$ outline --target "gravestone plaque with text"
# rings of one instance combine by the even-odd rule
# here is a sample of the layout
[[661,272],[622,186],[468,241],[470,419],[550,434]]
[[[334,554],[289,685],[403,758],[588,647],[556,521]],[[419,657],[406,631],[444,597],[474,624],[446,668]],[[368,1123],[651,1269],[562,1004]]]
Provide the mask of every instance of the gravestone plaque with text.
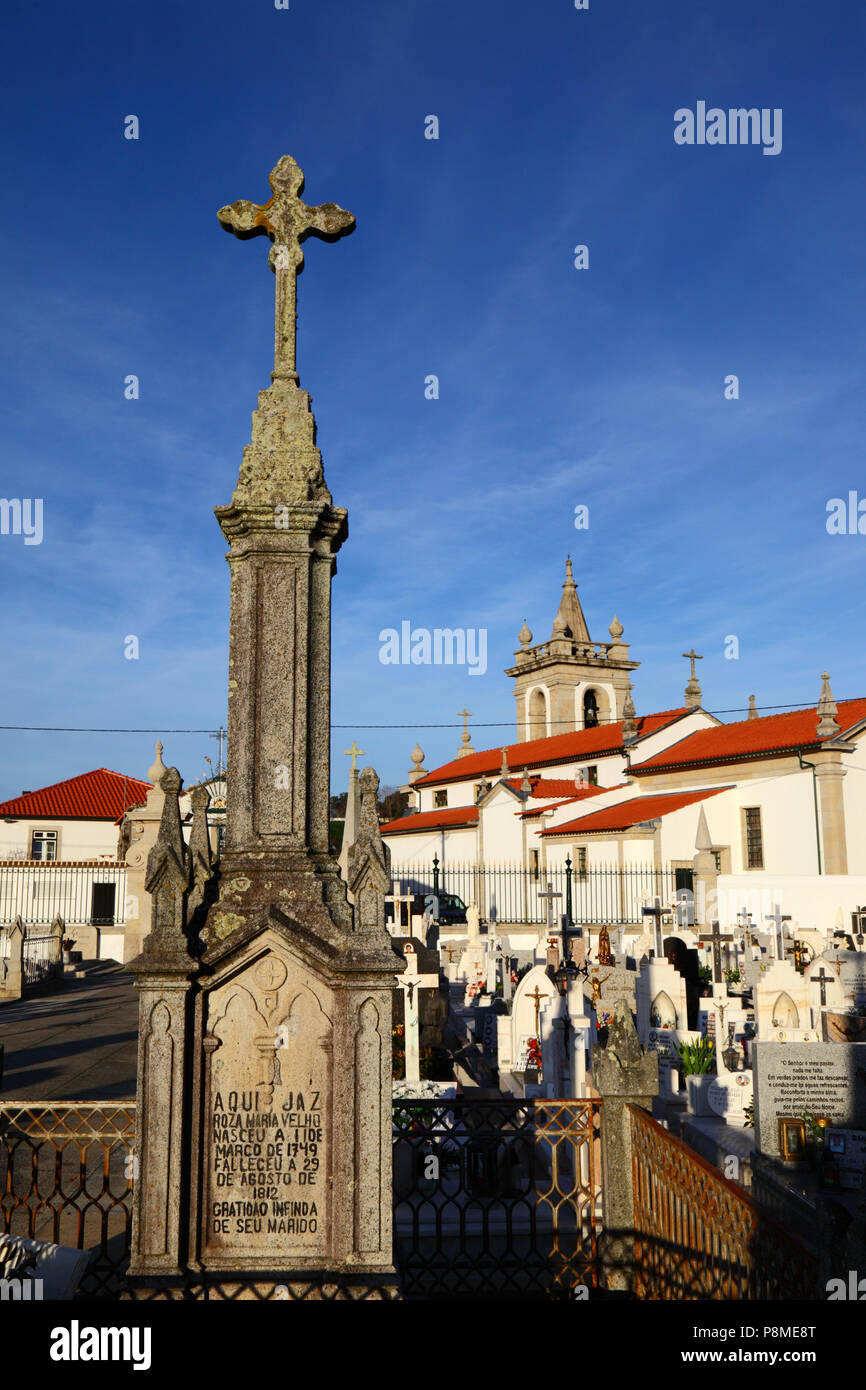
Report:
[[764,1154],[779,1156],[778,1121],[783,1118],[801,1119],[805,1111],[816,1117],[826,1117],[835,1126],[858,1128],[866,1126],[866,1044],[828,1044],[817,1042],[784,1042],[756,1041],[752,1048],[755,1097],[755,1125],[758,1148]]

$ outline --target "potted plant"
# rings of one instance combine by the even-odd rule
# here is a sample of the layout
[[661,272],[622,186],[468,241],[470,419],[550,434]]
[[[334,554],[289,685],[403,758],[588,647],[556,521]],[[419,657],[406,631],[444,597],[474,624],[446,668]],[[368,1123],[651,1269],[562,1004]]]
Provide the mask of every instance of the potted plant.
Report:
[[713,1112],[709,1106],[707,1093],[714,1078],[715,1062],[715,1050],[713,1041],[705,1036],[694,1041],[675,1044],[686,1086],[689,1112],[697,1116],[710,1116]]
[[710,967],[706,965],[700,965],[698,968],[698,973],[700,984],[700,993],[701,997],[706,997],[711,994],[712,976],[712,971]]
[[742,979],[740,968],[736,966],[724,971],[724,977],[732,992],[741,993]]
[[65,936],[61,938],[62,961],[64,965],[71,963],[71,953],[75,946],[75,938]]

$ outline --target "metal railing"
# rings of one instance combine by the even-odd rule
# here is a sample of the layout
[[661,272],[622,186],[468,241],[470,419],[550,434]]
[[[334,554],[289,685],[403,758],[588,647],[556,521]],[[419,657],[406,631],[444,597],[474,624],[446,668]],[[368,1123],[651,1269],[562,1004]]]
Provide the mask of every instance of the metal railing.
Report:
[[574,1297],[576,1286],[596,1287],[598,1281],[597,1236],[600,1219],[600,1100],[523,1101],[495,1100],[400,1101],[394,1104],[394,1249],[405,1298]]
[[591,866],[582,872],[569,862],[535,872],[519,864],[482,865],[442,863],[435,858],[430,865],[392,865],[392,881],[401,893],[453,893],[466,904],[476,903],[483,918],[491,922],[542,925],[547,921],[547,900],[542,896],[548,883],[561,895],[554,905],[555,919],[567,914],[571,924],[641,925],[643,905],[651,905],[657,896],[666,907],[675,901],[677,890],[676,871],[669,866]]
[[59,969],[61,962],[58,938],[52,934],[26,935],[23,942],[23,966],[24,986],[36,986]]
[[630,1105],[633,1162],[635,1295],[639,1298],[671,1300],[796,1300],[816,1298],[817,1255],[764,1213],[744,1191],[655,1121],[643,1109]]
[[59,915],[68,927],[79,925],[109,926],[125,922],[126,865],[118,861],[30,861],[0,860],[0,924],[11,924],[19,914],[28,925],[49,925]]
[[114,1298],[119,1293],[130,1249],[132,1153],[135,1123],[135,1103],[0,1102],[0,1232],[93,1251],[93,1256],[78,1293],[83,1298]]

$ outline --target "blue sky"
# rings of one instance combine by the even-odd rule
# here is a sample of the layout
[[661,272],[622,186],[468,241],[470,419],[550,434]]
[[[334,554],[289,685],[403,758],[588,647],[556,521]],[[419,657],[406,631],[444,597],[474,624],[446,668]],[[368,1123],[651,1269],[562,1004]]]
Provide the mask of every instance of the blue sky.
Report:
[[[596,0],[582,13],[568,0],[367,0],[294,0],[285,12],[264,1],[30,6],[9,0],[3,22],[2,171],[6,210],[0,229],[0,496],[44,499],[43,544],[0,535],[2,724],[212,729],[225,719],[229,576],[212,507],[229,501],[256,400],[271,367],[273,287],[263,239],[242,244],[219,229],[215,210],[238,197],[266,201],[268,170],[288,151],[306,172],[308,202],[336,201],[356,214],[357,231],[334,246],[310,240],[300,284],[299,372],[313,397],[327,480],[351,527],[334,586],[333,723],[334,790],[342,790],[353,735],[386,782],[402,781],[417,737],[432,768],[458,746],[456,710],[504,727],[474,734],[476,748],[514,738],[514,701],[505,675],[524,616],[539,641],[548,637],[569,550],[592,638],[603,641],[615,610],[632,645],[638,714],[679,704],[688,670],[680,652],[696,645],[707,709],[816,701],[826,666],[837,698],[862,696],[865,536],[827,534],[827,500],[866,490],[864,465],[864,7],[740,0],[714,7]],[[151,735],[2,733],[2,798],[102,765],[142,776],[152,759]],[[488,670],[381,665],[379,631],[411,624],[488,629]],[[697,104],[783,109],[783,148],[675,145],[674,111]],[[216,751],[206,735],[165,735],[166,755],[192,782]],[[123,399],[126,374],[140,376],[140,400]],[[125,115],[140,117],[140,140],[123,139]],[[590,246],[589,270],[573,268],[574,245]],[[426,115],[440,117],[439,141],[424,140]],[[590,507],[589,530],[574,529],[575,505]],[[740,400],[723,398],[727,374],[739,376]],[[124,659],[126,635],[139,636],[140,659]],[[423,396],[428,373],[440,377],[439,400]],[[739,637],[739,660],[724,659],[727,635]]]

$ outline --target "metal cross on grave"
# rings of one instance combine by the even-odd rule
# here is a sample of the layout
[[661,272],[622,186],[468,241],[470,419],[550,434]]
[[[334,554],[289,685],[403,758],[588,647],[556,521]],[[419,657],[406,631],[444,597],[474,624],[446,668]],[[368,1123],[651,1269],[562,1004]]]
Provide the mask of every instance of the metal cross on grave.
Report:
[[223,228],[244,240],[264,233],[273,244],[268,258],[276,277],[275,354],[273,378],[298,383],[296,367],[296,282],[304,261],[301,243],[312,235],[331,242],[355,229],[355,217],[333,202],[310,208],[300,197],[304,187],[304,175],[292,156],[284,155],[271,172],[269,180],[273,195],[265,205],[256,205],[244,199],[220,209],[217,215]]
[[420,989],[438,989],[439,974],[419,974],[417,954],[411,942],[406,942],[403,948],[406,959],[406,969],[396,982],[403,993],[404,1015],[405,1080],[415,1083],[420,1081],[419,1016],[419,1001],[418,994]]
[[654,954],[659,959],[663,958],[662,921],[671,922],[671,914],[669,910],[661,907],[660,899],[656,897],[654,906],[641,908],[643,917],[651,916],[654,920]]
[[791,920],[791,915],[782,915],[780,904],[775,903],[773,914],[765,914],[765,920],[772,921],[776,929],[776,953],[778,960],[784,961],[785,953],[783,939],[783,923]]
[[554,909],[554,900],[558,899],[562,899],[562,893],[558,891],[553,890],[551,882],[549,880],[546,885],[546,891],[540,892],[538,894],[539,899],[546,900],[546,911],[548,932],[552,933],[556,930],[556,925]]
[[721,934],[718,920],[712,920],[710,933],[699,935],[699,940],[712,943],[713,955],[713,979],[716,984],[722,984],[721,946],[722,942],[729,942],[734,939],[732,934]]
[[826,989],[827,983],[832,982],[834,978],[833,975],[827,974],[822,962],[820,973],[812,976],[811,979],[817,982],[820,988],[820,1000],[821,1006],[826,1006],[827,1001],[826,996]]

